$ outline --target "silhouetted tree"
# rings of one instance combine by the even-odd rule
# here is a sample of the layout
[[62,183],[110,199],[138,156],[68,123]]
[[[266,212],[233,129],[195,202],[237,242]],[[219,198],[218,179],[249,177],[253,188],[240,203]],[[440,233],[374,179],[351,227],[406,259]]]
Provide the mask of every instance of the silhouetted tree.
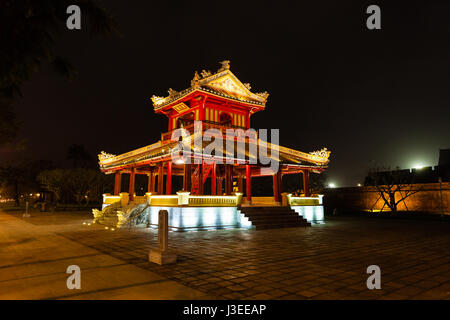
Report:
[[384,203],[381,212],[386,205],[393,213],[397,213],[397,207],[400,202],[404,202],[406,209],[408,210],[405,199],[421,191],[421,188],[414,188],[413,180],[412,176],[409,172],[409,170],[401,170],[397,167],[394,171],[389,168],[381,169],[377,168],[370,171],[364,184],[374,186],[379,194],[379,196],[373,207],[381,198]]
[[83,23],[83,28],[87,29],[93,34],[108,35],[117,34],[116,22],[108,15],[104,9],[98,6],[98,1],[86,0],[41,0],[37,1],[25,0],[1,0],[0,5],[0,133],[0,146],[12,142],[16,137],[19,124],[15,118],[12,106],[13,98],[21,94],[21,86],[47,62],[58,72],[68,78],[74,75],[75,69],[66,59],[55,54],[54,49],[56,45],[55,39],[58,32],[65,29],[68,16],[66,12],[68,6],[77,5],[81,8]]
[[51,161],[41,160],[36,161],[24,161],[17,163],[4,165],[0,167],[0,183],[7,193],[13,196],[17,205],[19,205],[20,195],[25,194],[34,193],[40,191],[40,185],[37,180],[37,175],[42,171],[53,167],[53,163]]
[[42,172],[38,175],[38,179],[41,184],[43,188],[53,193],[55,197],[55,201],[57,206],[61,198],[62,192],[66,185],[68,176],[65,170],[61,169],[55,169],[53,170],[46,170]]
[[22,185],[26,179],[27,175],[26,171],[24,167],[19,166],[8,165],[0,168],[0,180],[3,186],[7,188],[9,187],[12,188],[12,193],[17,207],[20,203],[20,194]]

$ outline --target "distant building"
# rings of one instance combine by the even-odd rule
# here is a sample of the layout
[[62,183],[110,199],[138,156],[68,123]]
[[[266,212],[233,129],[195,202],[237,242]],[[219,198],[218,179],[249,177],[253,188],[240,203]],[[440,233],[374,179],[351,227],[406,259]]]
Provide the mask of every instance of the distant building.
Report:
[[449,166],[450,164],[450,149],[440,149],[439,158],[438,166]]
[[[433,166],[418,168],[397,170],[388,172],[379,172],[375,174],[380,177],[385,176],[391,176],[394,172],[397,176],[400,175],[406,178],[407,181],[414,184],[425,183],[437,183],[441,178],[443,182],[450,182],[450,149],[440,149],[439,156],[439,161],[437,166]],[[364,185],[368,186],[373,185],[373,173],[372,177],[366,176]],[[382,181],[382,179],[378,179],[376,180]]]

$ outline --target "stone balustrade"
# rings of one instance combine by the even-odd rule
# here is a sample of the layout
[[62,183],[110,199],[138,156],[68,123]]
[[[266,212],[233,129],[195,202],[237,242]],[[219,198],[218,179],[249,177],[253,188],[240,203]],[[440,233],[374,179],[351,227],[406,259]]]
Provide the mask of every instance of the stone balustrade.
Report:
[[[134,203],[139,204],[144,204],[148,202],[151,206],[177,206],[200,207],[235,207],[242,203],[242,193],[236,193],[235,195],[223,196],[197,195],[190,195],[190,192],[180,191],[175,195],[155,195],[151,193],[146,193],[145,196],[134,196]],[[118,201],[121,201],[123,206],[129,203],[129,193],[120,193],[120,196],[113,196],[109,194],[103,194],[103,207]]]
[[283,197],[283,204],[285,203],[286,205],[293,206],[314,206],[321,205],[322,203],[322,199],[323,195],[318,195],[309,197],[299,196],[292,196],[292,194],[286,194],[286,193],[282,195]]

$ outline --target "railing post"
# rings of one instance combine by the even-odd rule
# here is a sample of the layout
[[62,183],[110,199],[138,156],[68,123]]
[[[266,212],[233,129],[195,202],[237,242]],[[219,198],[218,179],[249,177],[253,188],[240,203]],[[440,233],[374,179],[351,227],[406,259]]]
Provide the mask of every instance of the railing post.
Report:
[[147,202],[150,206],[151,202],[151,198],[152,192],[147,192],[145,195],[147,199]]
[[120,195],[121,205],[124,206],[128,205],[129,201],[129,194],[126,192],[122,192],[124,193],[120,193]]
[[189,198],[190,192],[188,191],[179,191],[177,192],[178,198],[178,205],[181,206],[188,206],[189,204]]

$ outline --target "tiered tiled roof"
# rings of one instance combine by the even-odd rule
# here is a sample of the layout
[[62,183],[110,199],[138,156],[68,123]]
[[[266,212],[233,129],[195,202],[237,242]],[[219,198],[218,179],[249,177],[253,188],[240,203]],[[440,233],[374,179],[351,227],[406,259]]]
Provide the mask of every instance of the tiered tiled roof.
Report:
[[230,70],[229,61],[225,61],[221,62],[222,66],[217,72],[213,74],[209,71],[203,70],[200,74],[196,72],[189,88],[182,91],[178,92],[170,88],[168,91],[169,95],[166,97],[153,96],[152,99],[155,110],[158,110],[176,101],[197,90],[202,91],[230,99],[245,103],[259,106],[264,108],[269,95],[267,92],[257,93],[250,92],[250,84],[241,82]]

